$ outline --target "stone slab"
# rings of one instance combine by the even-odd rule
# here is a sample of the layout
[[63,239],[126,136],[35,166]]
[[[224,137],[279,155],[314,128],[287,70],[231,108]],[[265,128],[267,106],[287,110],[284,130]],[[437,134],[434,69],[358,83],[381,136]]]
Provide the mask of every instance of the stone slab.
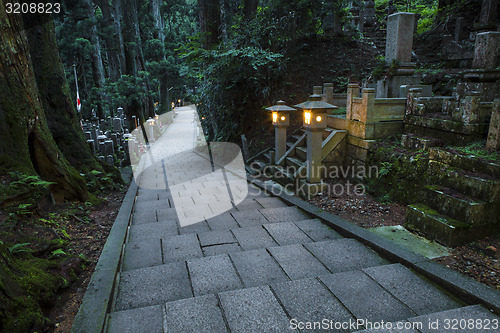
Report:
[[343,237],[317,219],[313,219],[309,220],[298,221],[294,222],[296,226],[302,230],[305,233],[312,239],[317,242],[329,240],[341,239]]
[[225,213],[206,220],[211,230],[215,231],[216,230],[229,230],[234,228],[238,228],[239,226],[235,219],[234,219],[230,213]]
[[237,205],[236,204],[236,209],[239,211],[244,211],[261,209],[263,208],[258,202],[251,200],[245,200]]
[[310,238],[303,232],[292,222],[281,222],[279,223],[264,224],[264,227],[279,245],[301,244],[305,243],[312,242],[312,239]]
[[203,256],[200,245],[198,239],[195,234],[188,234],[184,235],[181,235],[162,240],[163,258],[164,262],[166,263],[184,261],[189,259],[198,258]]
[[134,212],[133,214],[132,221],[132,225],[146,224],[151,223],[157,222],[156,211],[157,210],[147,210],[149,211]]
[[236,241],[235,237],[233,235],[229,230],[224,230],[226,231],[214,231],[199,233],[198,236],[201,246],[206,246],[222,244],[235,243]]
[[140,242],[127,243],[125,247],[125,252],[123,262],[123,271],[126,271],[151,266],[160,265],[162,264],[161,239],[153,239],[147,242],[144,241]]
[[337,240],[320,242],[305,244],[304,246],[329,269],[333,273],[381,265],[388,263],[387,261],[382,258],[373,251],[355,240],[351,239],[339,239]]
[[196,296],[204,295],[242,288],[241,282],[227,254],[222,254],[214,256],[188,260],[187,262],[194,294]]
[[107,333],[135,333],[140,332],[163,333],[163,310],[161,305],[155,305],[157,306],[144,307],[140,308],[114,312],[109,315]]
[[[336,322],[347,322],[354,319],[345,307],[316,279],[303,279],[279,284],[272,287],[277,297],[283,305],[292,319],[291,325],[296,325],[300,330],[299,322],[316,322],[320,323],[325,319],[330,319]],[[301,329],[301,332],[325,332],[326,330],[312,324]]]
[[238,252],[243,251],[237,243],[232,243],[230,244],[215,245],[211,246],[203,247],[203,252],[205,257],[214,255]]
[[[157,218],[159,222],[169,220],[176,220],[178,219],[176,210],[173,208],[165,208],[161,209],[158,209],[157,212]],[[168,207],[168,202],[166,203],[164,203],[164,207]]]
[[271,291],[268,286],[263,286],[234,291],[223,292],[219,294],[220,300],[230,329],[232,333],[265,332],[298,332],[289,328],[289,320],[285,313]]
[[391,322],[406,319],[415,315],[408,307],[385,290],[362,271],[358,270],[333,274],[320,277],[321,280],[352,314],[359,319],[366,319],[370,321],[387,321]]
[[412,328],[414,324],[407,321],[401,321],[393,323],[384,323],[384,327],[378,328],[376,323],[372,324],[371,328],[365,330],[359,331],[354,332],[356,333],[420,333],[419,331]]
[[211,231],[206,221],[202,221],[197,223],[182,227],[179,228],[179,233],[182,234],[199,233]]
[[[169,301],[192,297],[193,295],[189,281],[188,271],[184,262],[172,263],[163,265],[138,269],[120,273],[118,292],[115,304],[115,309],[119,311],[134,308],[156,305]],[[164,282],[169,280],[169,284]]]
[[296,207],[283,207],[281,208],[274,208],[262,209],[261,212],[269,222],[283,222],[298,221],[310,219],[308,215],[298,208]]
[[158,209],[162,209],[164,207],[164,203],[159,201],[160,200],[153,200],[147,201],[143,200],[145,201],[139,201],[135,203],[134,208],[134,214],[138,214],[140,215],[145,214],[149,211],[154,211]]
[[[431,314],[428,315],[411,318],[407,321],[420,324],[419,331],[423,333],[434,332],[475,332],[485,332],[483,333],[498,331],[499,323],[500,318],[496,316],[480,305],[475,305]],[[484,326],[489,322],[489,330]]]
[[264,285],[272,285],[281,282],[289,281],[289,279],[281,268],[265,249],[261,249],[257,250],[254,250],[231,254],[230,256],[246,288],[247,287],[252,287]]
[[259,226],[242,228],[233,229],[232,231],[238,241],[240,245],[243,250],[250,250],[263,248],[270,247],[278,245],[263,227]]
[[422,315],[457,308],[462,305],[439,288],[419,276],[400,264],[392,264],[383,266],[367,268],[364,271],[387,290],[404,303],[416,313]]
[[216,295],[206,295],[197,297],[181,300],[166,303],[165,310],[165,332],[187,333],[198,332],[228,332],[222,314]]
[[129,242],[134,242],[139,240],[144,241],[148,239],[161,238],[167,238],[172,237],[178,235],[177,224],[173,221],[169,222],[155,223],[142,224],[138,225],[131,225],[129,231]]
[[300,244],[272,247],[268,249],[271,254],[289,277],[293,280],[312,277],[316,277],[321,275],[330,273],[323,264],[310,253]]
[[265,218],[259,211],[255,210],[252,210],[248,211],[243,211],[231,212],[231,214],[235,219],[240,226],[243,227],[249,227],[254,226],[261,225],[267,222]]
[[279,208],[288,207],[288,205],[279,199],[278,198],[266,197],[264,198],[256,198],[255,200],[264,208]]

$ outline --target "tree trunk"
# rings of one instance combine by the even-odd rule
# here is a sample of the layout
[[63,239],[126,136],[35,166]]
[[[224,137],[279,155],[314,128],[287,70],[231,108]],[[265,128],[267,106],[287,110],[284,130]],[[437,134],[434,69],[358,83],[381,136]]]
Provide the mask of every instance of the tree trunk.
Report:
[[121,74],[121,67],[119,54],[120,52],[120,41],[119,32],[116,28],[115,21],[112,12],[112,8],[108,0],[98,0],[97,3],[101,9],[106,26],[103,28],[104,32],[103,34],[105,42],[107,58],[108,60],[109,76],[114,83],[120,78]]
[[95,15],[93,7],[91,0],[83,0],[87,15],[88,19],[91,21],[90,28],[88,32],[88,38],[91,43],[91,50],[90,54],[92,59],[92,68],[94,83],[96,88],[97,88],[99,100],[97,102],[97,115],[100,119],[104,119],[104,112],[103,108],[102,103],[106,97],[103,90],[105,83],[105,78],[101,50],[101,43],[97,31]]
[[200,28],[201,32],[206,34],[204,47],[209,48],[215,45],[219,42],[220,28],[221,23],[220,16],[220,0],[199,0],[200,14]]
[[258,0],[245,0],[244,3],[244,14],[246,18],[247,19],[251,19],[255,14],[257,10],[258,4]]
[[48,128],[45,114],[41,103],[30,56],[28,42],[25,34],[21,14],[6,14],[4,0],[0,0],[0,23],[2,30],[0,38],[0,173],[4,174],[9,171],[14,170],[30,174],[38,173],[42,179],[56,183],[48,186],[57,202],[62,202],[66,200],[76,200],[85,201],[88,196],[85,183],[77,171],[70,166],[57,146]]
[[[69,88],[57,47],[54,22],[50,20],[42,25],[37,24],[25,30],[28,39],[34,72],[44,111],[46,115],[48,126],[57,145],[71,165],[81,171],[101,170],[102,169],[91,152],[85,140],[81,129],[79,120],[76,114],[74,104],[69,93]],[[41,16],[36,16],[37,20]]]

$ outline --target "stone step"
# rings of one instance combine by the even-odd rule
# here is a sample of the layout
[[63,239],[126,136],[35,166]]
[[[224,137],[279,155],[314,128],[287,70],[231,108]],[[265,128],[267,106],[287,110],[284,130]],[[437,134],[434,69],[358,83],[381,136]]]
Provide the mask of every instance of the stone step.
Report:
[[[164,328],[169,332],[297,332],[297,327],[290,326],[321,321],[326,317],[337,323],[365,321],[354,328],[350,325],[348,331],[357,331],[368,328],[369,323],[421,322],[424,327],[438,319],[443,323],[447,319],[477,319],[495,321],[497,317],[479,305],[465,306],[428,281],[399,264],[374,266],[342,272],[291,280],[282,270],[277,270],[268,253],[252,251],[252,257],[232,257],[234,268],[227,257],[212,258],[217,265],[207,266],[199,262],[188,262],[190,277],[194,279],[193,294],[187,298],[171,299],[158,293],[150,298],[153,305],[136,307],[123,310],[117,309],[109,315],[107,333],[131,331],[163,332]],[[211,293],[199,293],[199,286],[204,290],[213,289]],[[239,271],[241,279],[237,279],[234,267]],[[240,264],[247,259],[252,259],[244,265]],[[254,281],[251,276],[258,277]]]
[[[327,274],[344,272],[378,266],[389,263],[370,249],[353,239],[340,238],[333,240],[267,247],[234,252],[194,258],[120,272],[120,285],[114,305],[114,310],[119,311],[142,307],[158,305],[167,302],[251,287],[271,285],[279,282],[319,277]],[[250,237],[249,242],[260,241],[258,237]]]
[[446,164],[437,161],[429,160],[429,169],[434,181],[447,187],[453,188],[474,198],[477,198],[483,201],[492,203],[500,201],[500,180],[495,180],[479,174],[467,173],[459,169],[454,168]]
[[307,158],[307,148],[305,147],[296,147],[295,151],[297,158],[303,161],[305,161]]
[[476,156],[472,155],[464,155],[452,152],[450,152],[440,148],[433,148],[429,150],[429,158],[435,161],[450,165],[450,166],[469,171],[474,172],[481,173],[496,179],[500,179],[500,164],[498,163],[486,161]]
[[427,151],[430,147],[435,146],[440,144],[440,140],[433,138],[422,137],[412,134],[403,134],[402,137],[401,142],[402,146],[409,150],[425,150]]
[[428,185],[426,188],[427,205],[445,215],[469,224],[479,224],[487,222],[487,206],[485,202],[476,200],[457,191],[443,186],[435,185]]
[[468,239],[466,234],[470,232],[470,225],[441,214],[437,211],[423,204],[414,204],[407,207],[406,216],[406,220],[404,226],[408,229],[423,234],[428,238],[439,242],[447,246],[451,246],[452,247],[463,244]]

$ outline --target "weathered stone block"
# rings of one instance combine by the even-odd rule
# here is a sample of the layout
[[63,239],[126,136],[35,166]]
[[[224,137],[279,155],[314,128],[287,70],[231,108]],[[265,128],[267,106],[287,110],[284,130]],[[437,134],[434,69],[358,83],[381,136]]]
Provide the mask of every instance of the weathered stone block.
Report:
[[476,37],[474,58],[473,63],[473,68],[490,69],[494,69],[497,67],[499,51],[500,41],[500,32],[493,32],[478,33]]
[[397,13],[389,16],[387,24],[387,30],[386,53],[385,58],[387,63],[391,64],[393,60],[400,62],[411,62],[411,54],[413,43],[413,39],[415,14],[411,13]]
[[490,123],[486,148],[491,151],[496,150],[500,150],[500,99],[494,100],[493,106]]

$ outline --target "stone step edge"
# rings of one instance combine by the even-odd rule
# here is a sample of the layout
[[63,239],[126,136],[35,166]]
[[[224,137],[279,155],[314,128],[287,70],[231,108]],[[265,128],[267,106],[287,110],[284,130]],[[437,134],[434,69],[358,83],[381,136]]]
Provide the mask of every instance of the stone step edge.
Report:
[[282,192],[276,193],[274,188],[255,178],[249,182],[272,195],[281,199],[290,205],[294,205],[306,212],[313,218],[318,218],[341,235],[348,238],[354,238],[383,256],[416,271],[455,295],[460,298],[465,302],[471,304],[480,304],[493,311],[496,315],[500,315],[500,292],[481,283],[471,278],[450,269],[420,255],[411,252],[369,231],[351,223],[339,217],[324,211],[301,199],[295,196]]

